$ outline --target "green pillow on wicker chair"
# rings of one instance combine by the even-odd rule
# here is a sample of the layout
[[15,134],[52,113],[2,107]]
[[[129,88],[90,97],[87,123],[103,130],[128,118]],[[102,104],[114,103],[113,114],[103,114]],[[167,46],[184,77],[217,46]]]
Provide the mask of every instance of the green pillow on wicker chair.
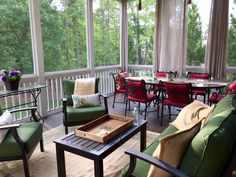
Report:
[[[63,112],[64,116],[63,123],[65,127],[65,132],[67,135],[68,131],[68,127],[71,126],[80,125],[88,122],[103,116],[108,113],[107,102],[107,97],[103,95],[100,96],[104,97],[104,105],[97,105],[89,107],[83,107],[75,108],[73,107],[73,103],[72,96],[74,92],[74,88],[75,80],[70,80],[64,79],[62,82],[63,89],[64,93],[64,98],[62,98]],[[98,93],[99,79],[100,78],[96,78],[95,85],[95,93]]]

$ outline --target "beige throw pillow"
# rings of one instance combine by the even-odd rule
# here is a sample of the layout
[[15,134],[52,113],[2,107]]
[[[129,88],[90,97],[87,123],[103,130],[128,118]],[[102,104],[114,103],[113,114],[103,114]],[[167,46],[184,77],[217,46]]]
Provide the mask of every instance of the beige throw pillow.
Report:
[[95,77],[93,78],[84,78],[76,79],[74,87],[74,95],[84,95],[95,94],[95,87],[96,79]]
[[[178,166],[186,149],[195,135],[197,134],[200,129],[201,125],[201,121],[197,121],[195,124],[185,127],[185,129],[181,130],[178,131],[170,135],[166,136],[161,139],[160,138],[160,143],[156,149],[153,154],[153,157],[158,158],[158,159],[167,163],[175,167],[179,167]],[[168,173],[163,170],[152,165],[151,166],[148,173],[148,177],[172,177],[174,176],[169,173]]]
[[210,107],[207,105],[197,100],[195,100],[190,104],[184,107],[180,112],[175,120],[171,123],[170,124],[174,126],[178,129],[180,130],[185,128],[185,127],[194,123],[199,120],[203,120],[202,124],[203,123],[205,123],[207,119],[214,109],[215,105],[214,105]]

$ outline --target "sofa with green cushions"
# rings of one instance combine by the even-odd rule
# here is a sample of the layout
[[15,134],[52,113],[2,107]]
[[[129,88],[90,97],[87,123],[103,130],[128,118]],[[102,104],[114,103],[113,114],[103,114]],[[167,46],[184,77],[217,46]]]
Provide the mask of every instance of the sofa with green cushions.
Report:
[[236,95],[228,95],[219,102],[216,106],[214,110],[210,115],[208,121],[204,126],[195,136],[192,141],[187,148],[181,160],[179,167],[175,168],[157,159],[152,157],[153,152],[155,151],[159,143],[160,138],[175,132],[179,130],[170,124],[151,145],[146,148],[144,152],[138,152],[129,148],[125,153],[130,155],[130,164],[123,171],[122,175],[126,177],[128,176],[137,177],[143,177],[147,176],[151,164],[152,164],[170,173],[174,176],[185,177],[220,177],[227,173],[228,174],[229,165],[233,157],[235,151],[236,131]]
[[[62,100],[62,108],[64,116],[63,123],[65,127],[65,132],[67,135],[68,131],[68,127],[71,126],[80,125],[86,123],[102,116],[103,116],[108,113],[107,99],[107,95],[101,95],[104,99],[104,105],[99,105],[88,107],[78,108],[74,108],[73,105],[72,95],[74,92],[74,88],[75,80],[70,80],[64,79],[62,82],[63,89],[64,93],[64,98],[60,99]],[[99,78],[96,78],[95,87],[95,93],[98,93]]]

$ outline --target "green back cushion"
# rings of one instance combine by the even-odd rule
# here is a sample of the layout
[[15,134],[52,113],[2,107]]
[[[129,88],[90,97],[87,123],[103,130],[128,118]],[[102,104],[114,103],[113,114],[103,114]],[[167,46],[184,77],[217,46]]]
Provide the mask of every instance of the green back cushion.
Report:
[[233,95],[228,95],[216,105],[216,107],[212,114],[210,115],[209,120],[205,126],[201,130],[194,138],[188,148],[181,162],[180,169],[187,173],[190,177],[213,177],[222,176],[222,172],[225,164],[226,164],[234,146],[236,134],[236,114],[235,110],[236,106],[236,97]]
[[[62,82],[62,84],[64,92],[64,97],[67,98],[67,105],[73,105],[72,96],[72,95],[74,92],[74,88],[75,80],[71,80],[63,79]],[[96,78],[95,93],[98,93],[98,90],[99,78]]]
[[[159,144],[159,139],[165,136],[173,133],[177,131],[178,129],[175,127],[171,125],[169,125],[156,139],[152,144],[145,149],[144,153],[148,155],[152,156],[153,153],[156,149]],[[139,177],[143,177],[147,176],[150,166],[150,164],[139,159],[137,161],[136,167],[133,173],[132,172],[132,176]],[[128,168],[128,165],[122,173],[123,177]]]

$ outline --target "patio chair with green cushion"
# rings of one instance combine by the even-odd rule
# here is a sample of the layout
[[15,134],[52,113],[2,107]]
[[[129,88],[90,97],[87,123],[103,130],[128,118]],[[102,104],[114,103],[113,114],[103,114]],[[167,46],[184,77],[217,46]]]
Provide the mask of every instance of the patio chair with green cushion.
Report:
[[[79,125],[87,123],[102,116],[106,114],[108,114],[107,97],[108,96],[102,95],[99,96],[104,98],[104,105],[101,104],[93,106],[85,107],[74,108],[73,103],[72,96],[74,92],[74,90],[75,80],[70,80],[64,79],[62,82],[64,93],[64,98],[62,98],[63,114],[64,114],[63,123],[65,127],[65,134],[69,133],[68,132],[68,127],[71,126]],[[98,90],[99,78],[96,78],[95,87],[95,93],[98,93]]]
[[[29,169],[28,160],[36,147],[40,141],[40,148],[41,152],[44,151],[42,134],[43,130],[42,125],[36,117],[35,115],[36,107],[31,107],[33,108],[27,108],[9,111],[12,113],[14,112],[25,111],[30,110],[34,121],[27,123],[16,124],[12,124],[6,123],[6,119],[10,120],[9,116],[11,117],[13,116],[8,112],[6,117],[6,112],[2,114],[1,108],[0,111],[0,116],[1,114],[0,121],[0,131],[2,143],[1,141],[0,146],[0,162],[6,161],[19,160],[23,160],[23,162],[25,177],[30,177],[30,173]],[[3,136],[3,132],[7,129],[9,130]],[[12,118],[12,122],[13,122],[13,118]]]

